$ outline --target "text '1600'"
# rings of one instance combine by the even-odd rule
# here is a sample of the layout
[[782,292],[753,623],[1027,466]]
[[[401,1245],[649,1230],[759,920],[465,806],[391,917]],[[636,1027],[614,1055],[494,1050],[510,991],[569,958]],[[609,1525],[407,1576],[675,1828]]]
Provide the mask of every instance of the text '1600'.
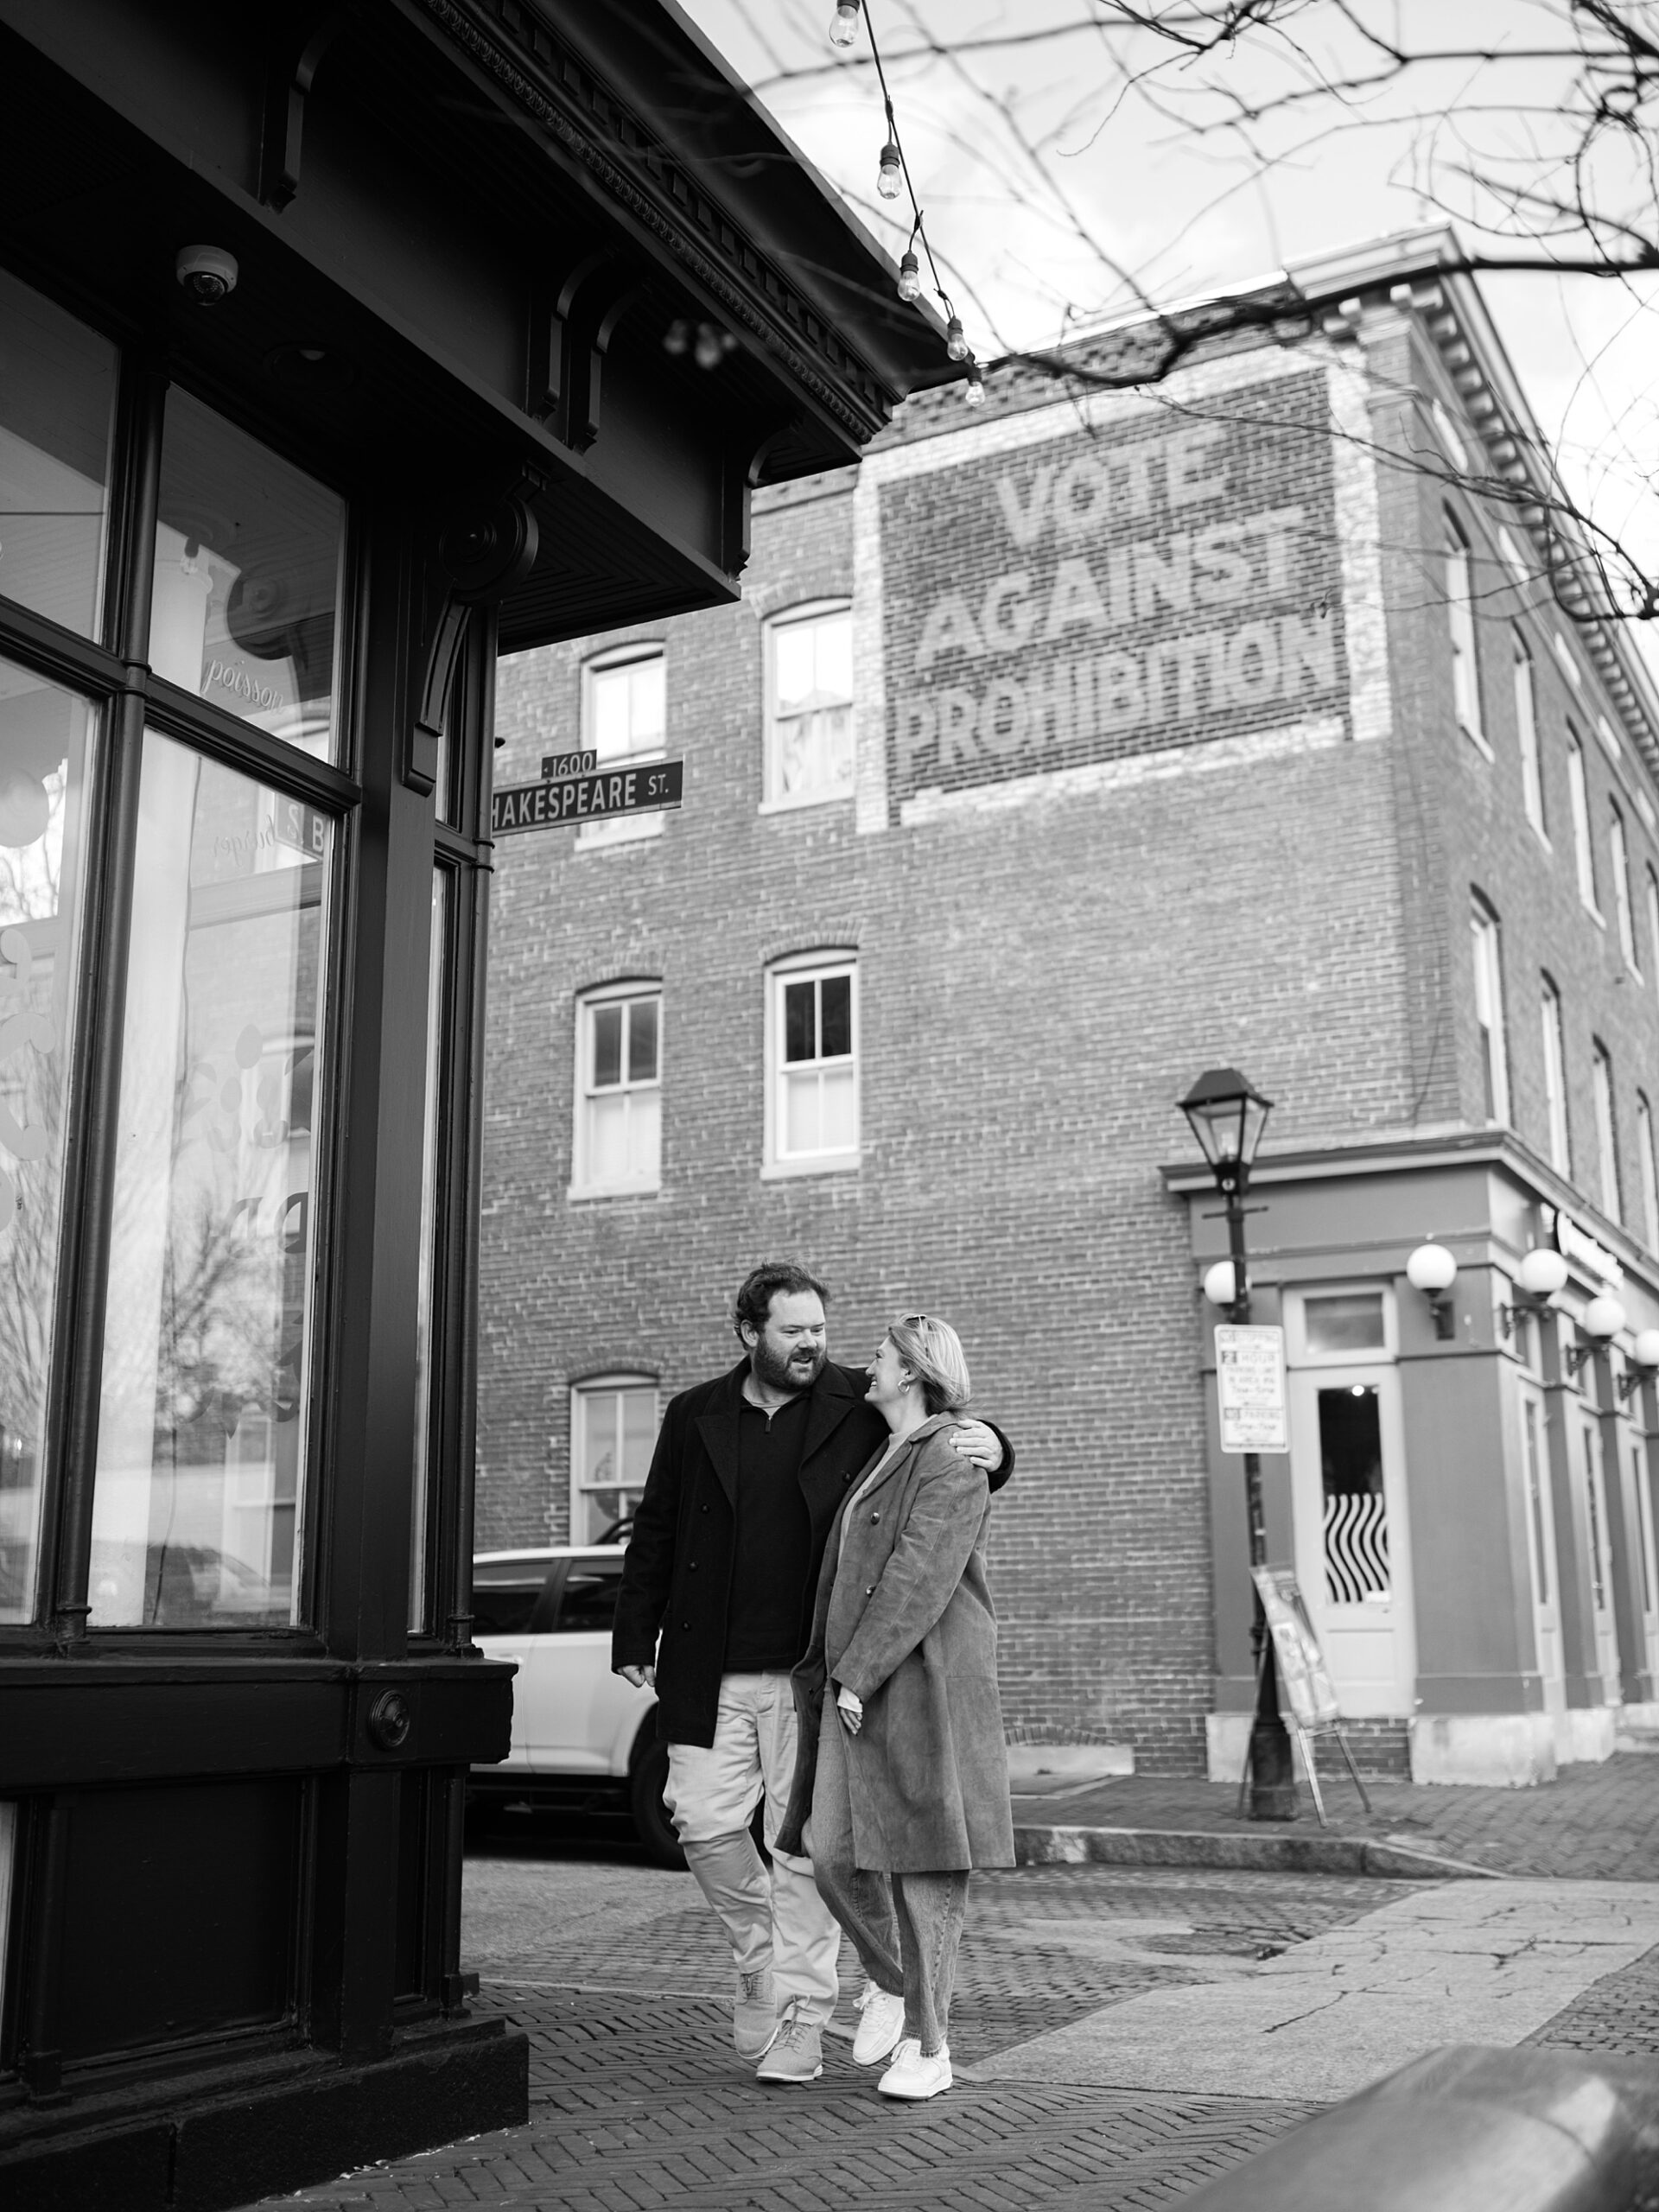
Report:
[[631,768],[499,790],[492,797],[492,831],[494,836],[679,806],[683,804],[683,760],[652,762]]

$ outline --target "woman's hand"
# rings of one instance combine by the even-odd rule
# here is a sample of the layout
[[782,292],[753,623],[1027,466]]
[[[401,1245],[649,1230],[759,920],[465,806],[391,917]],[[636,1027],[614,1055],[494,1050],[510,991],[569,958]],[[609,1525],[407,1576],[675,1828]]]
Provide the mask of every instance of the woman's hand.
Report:
[[863,1715],[862,1700],[854,1693],[842,1686],[837,1688],[836,1704],[842,1723],[850,1734],[855,1735],[859,1732]]

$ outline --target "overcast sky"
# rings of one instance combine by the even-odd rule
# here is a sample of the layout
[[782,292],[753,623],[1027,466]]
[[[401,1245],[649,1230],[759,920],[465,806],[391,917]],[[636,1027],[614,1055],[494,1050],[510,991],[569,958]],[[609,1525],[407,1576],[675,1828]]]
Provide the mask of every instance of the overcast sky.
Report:
[[[1455,216],[1497,217],[1463,180],[1466,166],[1535,181],[1566,143],[1560,118],[1572,73],[1559,62],[1519,59],[1516,48],[1559,43],[1567,0],[1394,0],[1372,10],[1419,46],[1508,48],[1501,63],[1447,62],[1338,109],[1319,99],[1242,137],[1219,129],[1230,95],[1252,105],[1370,57],[1342,40],[1335,11],[1313,0],[1285,12],[1300,45],[1262,40],[1193,67],[1173,67],[1166,45],[1090,23],[1091,0],[867,0],[883,51],[906,152],[944,274],[980,355],[1056,340],[1068,327],[1153,299],[1166,302],[1235,289],[1302,257]],[[1659,283],[1549,274],[1479,280],[1532,403],[1573,491],[1659,568],[1659,410],[1655,398]],[[842,60],[826,37],[835,0],[682,0],[690,14],[763,97],[791,137],[897,253],[906,243],[874,188],[885,125],[867,36]],[[1609,199],[1640,206],[1651,228],[1650,188],[1613,167],[1604,180]],[[1137,73],[1149,61],[1164,65],[1150,83]],[[946,52],[916,52],[930,38]]]

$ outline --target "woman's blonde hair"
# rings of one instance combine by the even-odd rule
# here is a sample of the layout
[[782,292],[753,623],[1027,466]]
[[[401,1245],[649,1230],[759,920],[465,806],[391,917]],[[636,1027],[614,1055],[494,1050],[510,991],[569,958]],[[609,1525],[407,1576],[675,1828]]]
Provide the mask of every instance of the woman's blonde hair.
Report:
[[960,1339],[950,1323],[920,1313],[906,1316],[892,1324],[887,1333],[899,1357],[920,1383],[929,1415],[959,1411],[968,1403],[971,1390],[969,1373]]

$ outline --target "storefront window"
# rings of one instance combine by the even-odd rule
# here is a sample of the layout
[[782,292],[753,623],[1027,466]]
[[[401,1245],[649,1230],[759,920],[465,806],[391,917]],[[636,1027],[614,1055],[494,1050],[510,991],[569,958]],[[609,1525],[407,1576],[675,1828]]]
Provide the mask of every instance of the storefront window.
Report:
[[448,870],[434,868],[428,990],[421,1222],[416,1344],[417,1370],[411,1500],[410,1563],[409,1627],[417,1634],[426,1624],[426,1576],[431,1433],[435,1408],[432,1359],[438,1185],[437,1167],[442,1100],[440,1081],[447,947]]
[[313,1277],[315,1120],[330,820],[152,732],[145,740],[132,906],[92,1535],[91,1621],[93,1627],[279,1625],[296,1618]]
[[1332,1354],[1386,1349],[1383,1299],[1380,1291],[1306,1297],[1304,1305],[1306,1350],[1311,1354]]
[[34,1618],[47,1400],[56,1293],[67,1098],[84,885],[84,837],[92,717],[86,703],[11,664],[0,661],[0,1623],[19,1624]]
[[1387,1603],[1391,1589],[1386,1505],[1382,1477],[1379,1395],[1375,1385],[1355,1384],[1323,1389],[1318,1393],[1322,1485],[1326,1597],[1332,1604]]
[[109,460],[116,385],[116,353],[105,341],[9,275],[0,271],[0,594],[83,636],[96,636],[99,626],[106,538]]
[[323,760],[336,757],[336,677],[344,509],[337,496],[176,388],[168,393],[151,613],[150,664],[159,676]]

